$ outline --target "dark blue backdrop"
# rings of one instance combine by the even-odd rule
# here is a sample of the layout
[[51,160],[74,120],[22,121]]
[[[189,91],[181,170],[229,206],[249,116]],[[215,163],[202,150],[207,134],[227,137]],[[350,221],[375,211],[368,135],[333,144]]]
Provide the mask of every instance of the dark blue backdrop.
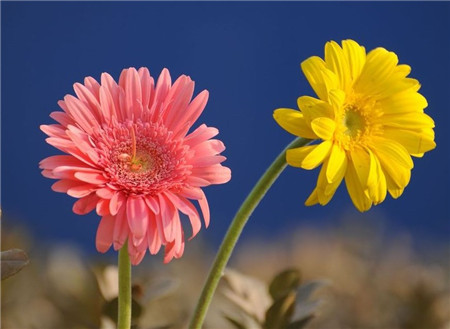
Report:
[[[230,183],[205,189],[212,208],[212,225],[208,231],[202,231],[201,235],[218,242],[238,207],[260,175],[280,151],[293,137],[278,127],[272,118],[272,111],[279,107],[295,107],[298,95],[314,95],[299,67],[300,62],[312,55],[322,56],[325,41],[352,38],[370,50],[380,45],[397,53],[401,62],[412,66],[412,76],[422,83],[421,91],[429,101],[428,113],[435,119],[437,148],[416,161],[411,181],[404,194],[398,201],[388,197],[385,202],[363,215],[363,219],[378,216],[386,218],[388,232],[410,231],[416,242],[435,240],[445,241],[450,235],[449,218],[449,153],[450,2],[378,3],[330,2],[192,2],[79,2],[2,2],[1,26],[2,112],[2,208],[7,219],[30,227],[34,235],[41,241],[61,240],[75,242],[88,250],[95,250],[93,242],[98,221],[97,215],[77,216],[71,212],[73,198],[50,191],[52,181],[41,176],[38,167],[39,160],[58,152],[44,142],[45,135],[38,129],[40,124],[53,122],[47,115],[58,108],[56,102],[68,93],[73,93],[72,84],[90,75],[98,80],[102,72],[109,72],[117,79],[122,68],[147,66],[153,75],[158,75],[162,68],[168,67],[173,77],[186,73],[196,81],[196,94],[203,89],[210,90],[210,101],[200,121],[220,129],[220,137],[226,144],[227,165],[232,169],[233,176]],[[331,225],[343,214],[356,214],[343,185],[328,206],[304,207],[303,203],[313,188],[318,172],[287,168],[255,213],[246,230],[246,235],[280,233],[302,223],[314,225]]]

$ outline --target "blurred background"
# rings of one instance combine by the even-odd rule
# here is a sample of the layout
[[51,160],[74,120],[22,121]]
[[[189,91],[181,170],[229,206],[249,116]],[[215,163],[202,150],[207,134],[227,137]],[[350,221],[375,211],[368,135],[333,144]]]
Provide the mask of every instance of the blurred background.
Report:
[[[245,229],[231,263],[233,268],[267,282],[286,267],[297,267],[307,279],[329,279],[333,284],[324,298],[329,304],[310,325],[319,328],[442,328],[449,320],[450,215],[449,210],[449,145],[450,7],[449,2],[343,2],[231,2],[1,2],[1,168],[2,250],[15,247],[25,250],[31,258],[31,264],[16,276],[5,281],[2,301],[3,317],[10,314],[10,328],[64,328],[80,316],[62,317],[44,283],[57,285],[44,275],[62,260],[70,259],[79,266],[80,277],[74,279],[82,287],[92,271],[92,267],[115,263],[115,253],[97,255],[94,240],[99,218],[95,213],[79,217],[71,212],[74,199],[50,190],[52,181],[41,176],[37,162],[59,151],[46,144],[38,125],[52,123],[48,115],[59,108],[56,103],[67,94],[74,94],[72,85],[90,75],[99,80],[101,72],[108,72],[117,80],[122,68],[147,66],[155,78],[165,66],[169,69],[173,78],[186,73],[196,82],[196,94],[204,89],[210,90],[210,100],[199,122],[220,128],[219,138],[227,145],[225,164],[233,171],[229,184],[205,188],[211,209],[211,226],[187,244],[185,258],[163,267],[161,255],[146,258],[141,268],[157,277],[170,275],[177,284],[168,283],[170,296],[180,296],[186,308],[177,310],[181,320],[189,312],[198,292],[189,290],[182,282],[191,278],[199,281],[192,288],[200,287],[210,262],[236,210],[262,173],[293,137],[279,127],[272,118],[273,110],[280,107],[296,108],[296,97],[314,94],[300,70],[299,63],[312,55],[322,56],[325,41],[352,38],[369,50],[381,46],[397,53],[400,63],[412,66],[411,77],[418,79],[429,105],[425,111],[435,120],[437,148],[416,161],[411,180],[402,197],[396,201],[388,196],[385,202],[360,215],[353,206],[343,185],[328,206],[307,207],[302,205],[314,187],[318,172],[287,168],[258,207]],[[42,302],[49,313],[41,312],[36,317],[50,319],[48,324],[19,323],[12,310]],[[430,308],[430,317],[423,320],[412,318],[418,308],[425,314],[423,304]],[[28,286],[28,297],[21,297],[13,291]],[[223,325],[211,319],[212,328]]]

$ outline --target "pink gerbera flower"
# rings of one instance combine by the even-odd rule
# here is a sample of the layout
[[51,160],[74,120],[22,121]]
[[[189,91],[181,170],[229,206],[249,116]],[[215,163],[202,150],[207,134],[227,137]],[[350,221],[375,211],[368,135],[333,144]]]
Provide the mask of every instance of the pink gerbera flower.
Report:
[[127,240],[132,265],[139,264],[147,250],[155,254],[165,245],[164,263],[182,256],[184,248],[184,235],[179,212],[188,216],[192,229],[192,238],[198,233],[201,227],[200,215],[191,200],[198,201],[207,228],[210,218],[208,202],[201,188],[213,184],[223,184],[231,179],[231,169],[220,165],[226,158],[219,154],[226,148],[222,142],[212,138],[218,134],[218,130],[203,124],[191,133],[187,133],[204,109],[208,99],[208,91],[204,90],[191,101],[195,83],[187,76],[181,75],[172,86],[169,70],[164,69],[158,79],[156,86],[147,68],[130,68],[122,71],[118,85],[109,74],[103,72],[100,84],[90,76],[85,79],[84,84],[76,83],[74,89],[77,96],[67,95],[58,104],[65,112],[57,111],[50,115],[58,124],[42,125],[40,129],[48,135],[47,143],[68,154],[48,157],[40,162],[43,176],[59,180],[51,186],[54,191],[62,192],[79,199],[73,206],[73,211],[78,214],[86,214],[94,209],[102,217],[97,230],[96,245],[98,251],[105,252],[112,246],[118,251]]

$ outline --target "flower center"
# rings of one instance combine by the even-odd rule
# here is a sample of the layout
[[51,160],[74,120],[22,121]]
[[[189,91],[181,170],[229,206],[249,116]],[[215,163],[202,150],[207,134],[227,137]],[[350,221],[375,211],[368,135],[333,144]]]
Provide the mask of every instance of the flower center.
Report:
[[129,170],[134,173],[147,173],[153,170],[157,170],[163,164],[155,149],[141,148],[137,149],[136,142],[136,135],[134,126],[131,126],[130,132],[131,140],[131,155],[127,153],[122,153],[118,155],[118,160],[124,163],[124,168]]
[[148,123],[135,123],[127,122],[112,128],[107,128],[101,135],[103,154],[101,163],[105,170],[109,174],[110,182],[116,189],[121,190],[128,194],[149,194],[154,195],[163,190],[177,189],[183,186],[185,178],[190,170],[190,166],[186,164],[188,157],[188,147],[183,145],[182,141],[171,139],[171,133],[164,126]]
[[365,120],[358,109],[351,105],[344,110],[343,123],[347,129],[344,133],[353,138],[363,133],[365,128]]
[[381,110],[377,108],[376,104],[373,100],[359,97],[351,93],[347,98],[346,102],[336,117],[337,129],[334,138],[345,150],[350,150],[357,145],[364,146],[370,141],[372,136],[379,134],[382,128],[378,119],[382,114]]

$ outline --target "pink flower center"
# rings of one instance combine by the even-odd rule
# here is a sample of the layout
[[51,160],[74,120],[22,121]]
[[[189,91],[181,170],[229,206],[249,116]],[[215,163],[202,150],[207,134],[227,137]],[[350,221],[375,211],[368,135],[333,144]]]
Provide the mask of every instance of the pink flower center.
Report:
[[148,194],[155,195],[164,190],[178,190],[183,187],[185,178],[189,175],[191,166],[186,164],[189,147],[178,140],[172,140],[172,132],[168,131],[164,126],[152,123],[134,123],[130,121],[104,130],[99,136],[103,151],[100,163],[109,176],[111,187],[129,194]]

